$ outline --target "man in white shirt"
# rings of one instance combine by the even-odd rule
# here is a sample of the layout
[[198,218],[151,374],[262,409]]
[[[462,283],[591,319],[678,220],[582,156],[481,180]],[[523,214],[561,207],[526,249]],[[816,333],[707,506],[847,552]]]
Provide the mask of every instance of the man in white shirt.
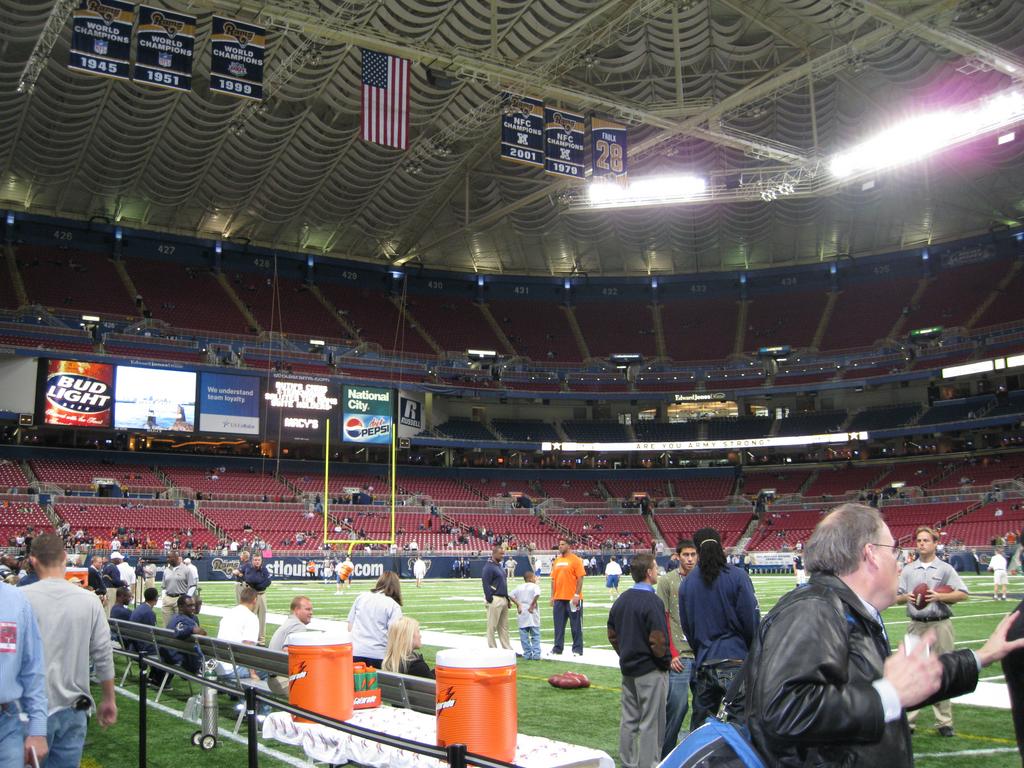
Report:
[[619,581],[623,572],[621,566],[616,560],[614,556],[611,556],[605,568],[606,584],[610,596],[617,596],[619,593]]
[[[293,634],[306,631],[313,616],[313,606],[311,600],[305,596],[296,596],[291,602],[290,606],[291,614],[285,622],[278,627],[268,644],[269,650],[287,652],[290,638]],[[275,676],[268,679],[268,684],[272,691],[280,695],[286,695],[288,691],[288,676]]]
[[137,577],[135,568],[129,564],[126,560],[122,559],[118,563],[117,567],[122,580],[127,588],[134,594]]
[[[1006,600],[1008,586],[1007,561],[1001,549],[997,548],[989,562],[988,569],[993,572],[993,600]],[[1000,584],[1002,587],[1002,596],[998,595]]]
[[199,583],[198,573],[198,569],[192,562],[191,558],[187,557],[183,559],[183,563],[186,567],[190,575],[190,583],[196,585]]
[[[259,635],[259,621],[256,614],[257,593],[253,588],[246,586],[241,589],[240,603],[226,612],[219,624],[217,639],[256,646]],[[222,677],[230,677],[236,674],[235,666],[219,660],[218,665],[218,675]],[[236,671],[239,678],[248,677],[255,680],[261,679],[259,673],[255,670],[239,666]]]

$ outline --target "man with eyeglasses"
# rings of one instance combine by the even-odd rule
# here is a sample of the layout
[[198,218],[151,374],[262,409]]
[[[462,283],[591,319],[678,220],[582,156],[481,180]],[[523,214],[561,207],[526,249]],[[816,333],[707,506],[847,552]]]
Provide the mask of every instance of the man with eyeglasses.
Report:
[[803,550],[810,583],[785,595],[761,623],[744,669],[744,696],[730,701],[732,713],[747,721],[753,744],[772,768],[814,765],[857,765],[911,768],[914,760],[906,711],[974,691],[981,669],[1024,646],[1024,638],[1010,642],[1005,636],[1017,613],[1005,617],[981,648],[931,654],[936,635],[930,629],[913,648],[903,645],[893,654],[880,613],[896,602],[899,580],[898,545],[876,509],[860,504],[842,504],[821,520]]
[[[897,604],[906,604],[910,624],[906,635],[922,638],[930,631],[936,635],[931,650],[938,654],[947,653],[955,649],[951,605],[968,598],[968,590],[961,578],[953,567],[936,556],[939,534],[930,526],[919,526],[915,532],[915,542],[918,555],[917,559],[902,569],[898,590]],[[933,711],[939,736],[954,737],[952,704],[948,699],[933,704]],[[923,584],[927,587],[923,607],[917,607],[914,589]],[[911,733],[915,731],[915,722],[919,709],[908,714]],[[951,589],[939,591],[941,586]]]

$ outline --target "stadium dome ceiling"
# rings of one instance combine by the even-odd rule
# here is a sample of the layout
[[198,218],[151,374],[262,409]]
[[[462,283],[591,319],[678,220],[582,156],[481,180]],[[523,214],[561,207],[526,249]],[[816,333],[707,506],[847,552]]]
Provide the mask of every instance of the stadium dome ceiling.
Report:
[[[878,177],[870,190],[860,183],[829,193],[761,200],[762,184],[818,173],[821,160],[917,109],[964,102],[1013,86],[1011,76],[990,67],[992,57],[1024,50],[1024,29],[1019,0],[666,0],[295,0],[265,4],[248,0],[171,2],[168,8],[199,15],[193,92],[181,93],[80,74],[67,69],[72,1],[6,0],[0,7],[0,206],[82,218],[102,216],[126,226],[226,238],[371,262],[490,273],[611,275],[684,273],[797,264],[921,244],[1024,219],[1024,137],[997,147],[994,135]],[[677,170],[708,176],[732,201],[586,213],[568,211],[565,196],[575,184],[499,158],[499,94],[505,89],[540,98],[563,109],[622,120],[630,124],[630,176]],[[359,139],[361,47],[411,58],[411,144],[406,152],[365,143]],[[267,26],[267,98],[256,104],[209,91],[209,37],[213,12]],[[39,76],[18,91],[35,64]]]

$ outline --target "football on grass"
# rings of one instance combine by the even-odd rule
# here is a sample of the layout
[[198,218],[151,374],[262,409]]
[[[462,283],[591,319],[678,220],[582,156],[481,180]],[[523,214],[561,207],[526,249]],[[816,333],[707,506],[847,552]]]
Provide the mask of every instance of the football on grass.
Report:
[[909,600],[918,609],[923,609],[926,605],[926,596],[929,590],[929,586],[923,583],[916,586],[912,591]]
[[572,672],[567,672],[560,674],[553,675],[547,679],[550,685],[558,688],[569,689],[585,688],[590,686],[590,682],[585,674]]

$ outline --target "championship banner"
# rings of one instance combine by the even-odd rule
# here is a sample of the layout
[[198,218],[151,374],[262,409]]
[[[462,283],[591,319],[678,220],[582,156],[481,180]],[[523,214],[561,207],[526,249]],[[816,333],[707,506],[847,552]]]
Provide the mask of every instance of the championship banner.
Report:
[[81,427],[110,427],[113,401],[114,366],[106,364],[60,360],[48,360],[45,384],[45,399],[44,424]]
[[505,93],[502,96],[501,129],[501,156],[516,162],[542,167],[544,163],[544,106],[541,100]]
[[194,17],[140,5],[136,44],[136,59],[132,76],[133,80],[151,85],[185,91],[191,90],[196,21]]
[[125,80],[129,79],[129,61],[131,45],[131,36],[135,15],[133,4],[114,0],[83,0],[72,16],[73,25],[70,52],[69,69]]
[[385,389],[344,385],[343,390],[343,421],[342,435],[343,441],[368,444],[390,444],[392,425],[392,391]]
[[210,90],[258,100],[263,98],[264,53],[266,42],[266,29],[239,21],[214,16],[212,21]]
[[545,107],[545,172],[552,174],[584,179],[584,120],[583,116]]
[[627,148],[627,127],[598,117],[591,117],[591,142],[593,179],[603,178],[624,182],[628,173]]

